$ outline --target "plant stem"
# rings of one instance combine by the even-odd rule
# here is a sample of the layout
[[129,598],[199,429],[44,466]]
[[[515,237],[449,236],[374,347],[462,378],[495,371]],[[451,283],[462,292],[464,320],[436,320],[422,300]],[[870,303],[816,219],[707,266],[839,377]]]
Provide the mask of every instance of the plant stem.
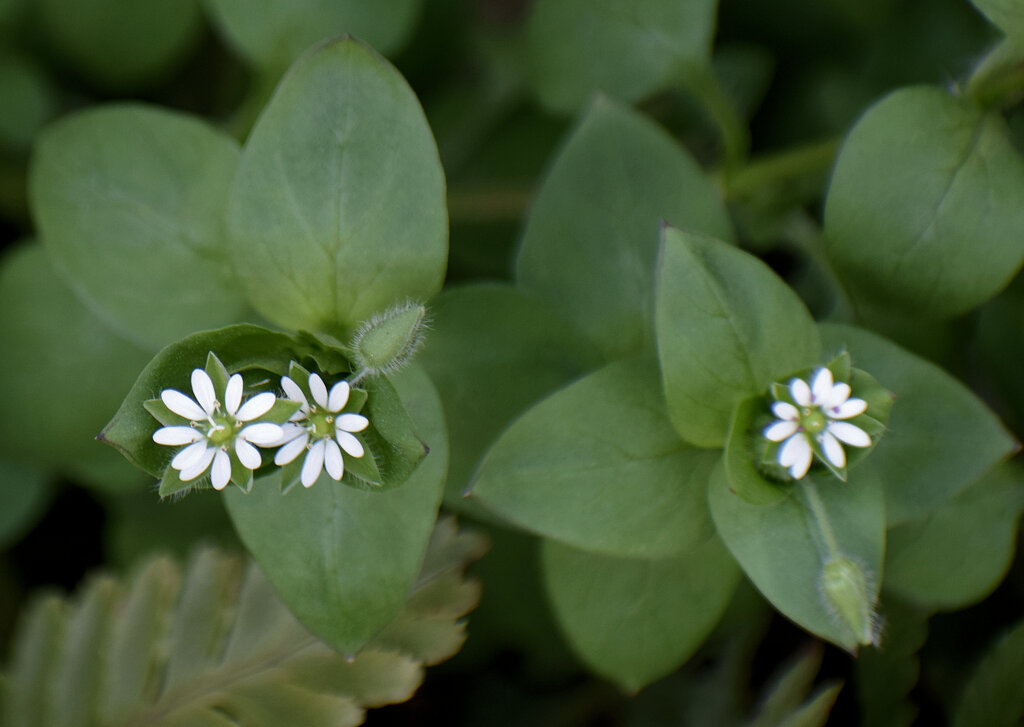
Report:
[[780,152],[769,154],[753,161],[734,173],[725,175],[725,187],[727,199],[740,199],[751,196],[761,190],[784,183],[793,179],[827,171],[832,164],[838,151],[842,137],[834,137],[821,141],[813,142]]
[[828,560],[835,560],[842,557],[826,510],[813,482],[809,480],[801,480],[800,484],[804,499],[809,508],[828,551],[829,556]]

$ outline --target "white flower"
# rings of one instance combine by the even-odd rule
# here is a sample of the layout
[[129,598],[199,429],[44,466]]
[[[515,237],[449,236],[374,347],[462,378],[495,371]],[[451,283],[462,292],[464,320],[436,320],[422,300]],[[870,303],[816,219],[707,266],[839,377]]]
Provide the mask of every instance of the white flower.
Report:
[[275,457],[275,464],[284,465],[296,459],[304,450],[308,450],[301,470],[300,479],[304,487],[309,488],[316,482],[324,468],[335,481],[340,481],[344,473],[342,450],[352,457],[359,458],[364,455],[364,447],[352,433],[363,431],[370,424],[367,418],[358,414],[341,412],[349,400],[350,386],[347,381],[337,382],[328,393],[325,383],[318,374],[312,373],[307,381],[314,400],[311,405],[300,387],[289,376],[282,377],[281,384],[288,399],[301,405],[285,426],[280,448]]
[[827,368],[820,368],[814,374],[811,384],[799,378],[792,379],[789,385],[789,394],[795,404],[785,401],[776,401],[772,406],[772,412],[778,419],[763,430],[763,436],[773,442],[783,442],[778,453],[778,464],[788,468],[793,479],[800,479],[807,474],[816,452],[839,470],[846,466],[846,456],[841,442],[854,447],[863,448],[871,445],[870,436],[859,427],[844,420],[860,415],[866,411],[867,403],[863,399],[851,398],[851,387],[845,383],[834,383],[831,371]]
[[210,469],[212,487],[221,491],[231,478],[231,449],[243,466],[250,470],[256,470],[262,463],[261,455],[253,445],[267,447],[276,445],[282,436],[282,426],[267,422],[252,422],[270,411],[277,399],[272,392],[259,393],[242,404],[243,380],[239,374],[231,375],[226,386],[223,406],[218,400],[211,377],[203,369],[192,370],[191,383],[195,400],[174,389],[164,389],[159,397],[172,412],[191,421],[189,425],[165,426],[153,433],[153,442],[169,446],[188,445],[174,456],[170,466],[179,471],[182,482],[191,481]]

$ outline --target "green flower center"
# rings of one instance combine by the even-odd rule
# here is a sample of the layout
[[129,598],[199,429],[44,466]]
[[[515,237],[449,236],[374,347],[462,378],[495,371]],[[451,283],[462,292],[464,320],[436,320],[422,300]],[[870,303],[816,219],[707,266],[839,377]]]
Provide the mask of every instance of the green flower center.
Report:
[[315,407],[311,412],[308,419],[309,423],[309,427],[312,437],[316,438],[331,437],[334,433],[334,423],[335,419],[334,415]]
[[816,408],[801,408],[800,425],[802,429],[812,435],[816,435],[823,431],[829,422],[820,409]]
[[207,431],[206,437],[210,444],[216,446],[221,446],[229,443],[237,436],[237,423],[232,418],[223,416],[214,415],[213,419],[214,423]]

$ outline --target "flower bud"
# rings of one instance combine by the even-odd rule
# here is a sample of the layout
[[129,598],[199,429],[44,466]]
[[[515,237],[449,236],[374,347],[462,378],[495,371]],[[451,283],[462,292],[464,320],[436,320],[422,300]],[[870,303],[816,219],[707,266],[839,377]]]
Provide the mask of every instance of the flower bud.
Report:
[[358,369],[369,375],[396,371],[408,363],[422,342],[425,325],[426,311],[424,306],[411,303],[404,303],[374,317],[357,331],[351,343],[351,350]]
[[853,560],[843,557],[831,559],[825,563],[820,580],[821,591],[830,610],[840,623],[851,630],[860,645],[876,644],[878,619],[874,609],[874,600],[871,594],[870,580],[864,569]]

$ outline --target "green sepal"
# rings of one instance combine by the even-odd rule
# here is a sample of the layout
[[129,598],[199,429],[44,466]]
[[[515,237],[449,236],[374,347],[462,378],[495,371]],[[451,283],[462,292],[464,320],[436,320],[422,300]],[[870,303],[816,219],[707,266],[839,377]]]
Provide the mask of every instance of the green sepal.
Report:
[[233,484],[247,494],[252,490],[254,479],[254,473],[243,465],[237,458],[233,451],[228,451],[231,465],[231,473],[230,484]]
[[157,398],[148,400],[143,402],[143,406],[158,422],[164,426],[169,426],[186,425],[190,422],[185,418],[173,412],[163,403],[162,399]]
[[352,371],[351,353],[342,341],[327,333],[299,330],[294,337],[301,342],[308,344],[311,350],[310,357],[315,363],[318,370],[326,374],[335,375]]
[[359,481],[357,486],[374,491],[399,486],[409,477],[429,450],[416,433],[415,427],[396,390],[387,377],[380,376],[367,380],[366,387],[368,396],[363,413],[370,421],[369,426],[359,434],[367,452],[364,457],[371,455],[376,459],[376,464],[380,469],[380,485],[367,485]]
[[226,389],[230,375],[225,366],[212,350],[208,354],[204,368],[205,372],[209,375],[216,393],[218,401],[224,403]]
[[164,498],[177,494],[182,495],[186,494],[193,489],[205,489],[208,485],[200,485],[201,478],[187,482],[181,481],[179,471],[169,466],[167,466],[161,479],[158,491],[159,497]]
[[345,477],[352,476],[377,489],[383,484],[383,477],[373,454],[368,448],[366,443],[358,432],[352,435],[363,444],[365,453],[363,457],[345,457]]
[[300,409],[301,403],[278,397],[273,406],[267,413],[259,417],[259,421],[277,424],[282,424],[288,421],[293,414]]
[[[788,496],[791,491],[781,482],[786,472],[777,464],[778,472],[757,464],[767,461],[763,446],[769,442],[759,433],[763,428],[755,428],[755,424],[762,420],[765,403],[764,397],[756,396],[745,399],[736,407],[726,440],[723,460],[730,490],[747,503],[755,505],[770,505]],[[774,476],[771,480],[765,477],[766,473]]]

